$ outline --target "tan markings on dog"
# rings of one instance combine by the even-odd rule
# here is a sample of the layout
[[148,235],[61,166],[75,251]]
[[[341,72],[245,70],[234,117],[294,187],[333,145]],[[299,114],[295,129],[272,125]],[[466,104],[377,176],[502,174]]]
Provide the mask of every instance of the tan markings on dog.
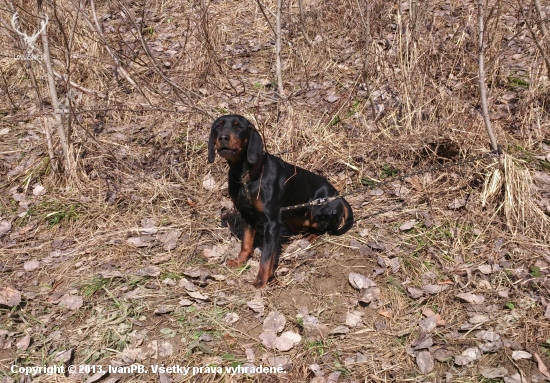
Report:
[[348,218],[350,213],[349,208],[346,204],[343,204],[344,212],[343,218],[337,230],[340,230],[345,224]]
[[269,263],[267,266],[260,262],[260,268],[257,276],[253,284],[257,288],[262,288],[266,286],[269,279],[273,276],[276,256],[276,254],[272,254],[272,255],[269,259]]
[[[231,134],[227,148],[234,150],[236,149],[238,150],[242,149],[242,147],[246,145],[246,140],[241,141],[236,138],[235,135]],[[219,140],[219,136],[217,137],[216,138],[215,145],[215,149],[217,150],[221,148],[221,145]]]
[[311,221],[310,217],[297,215],[298,216],[293,216],[286,219],[285,222],[288,228],[294,233],[299,233],[307,228],[311,226]]
[[263,212],[264,210],[264,204],[262,200],[260,199],[254,199],[252,202],[253,207],[259,212]]
[[237,258],[232,260],[227,261],[227,266],[233,268],[241,266],[244,263],[251,257],[253,250],[253,244],[254,238],[256,231],[256,227],[249,227],[244,229],[242,242],[241,246],[241,250]]

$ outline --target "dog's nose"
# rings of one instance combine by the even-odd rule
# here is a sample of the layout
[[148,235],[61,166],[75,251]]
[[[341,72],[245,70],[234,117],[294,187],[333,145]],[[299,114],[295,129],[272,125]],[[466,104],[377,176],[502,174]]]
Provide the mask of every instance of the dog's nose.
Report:
[[219,138],[220,141],[229,142],[230,138],[230,136],[228,135],[220,135]]

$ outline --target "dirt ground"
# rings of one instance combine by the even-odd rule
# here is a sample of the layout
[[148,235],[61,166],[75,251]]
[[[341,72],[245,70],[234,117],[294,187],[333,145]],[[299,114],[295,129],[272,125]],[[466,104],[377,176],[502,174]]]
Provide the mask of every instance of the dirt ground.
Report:
[[[16,0],[0,4],[0,74],[0,382],[506,382],[541,382],[550,380],[550,297],[549,290],[550,136],[547,22],[550,6],[498,0],[485,4],[486,75],[492,124],[504,154],[442,169],[444,165],[491,151],[480,110],[477,3],[468,1],[382,2],[304,0],[302,14],[298,2],[282,2],[282,97],[277,86],[275,50],[275,1],[112,1],[44,3],[56,82],[73,168],[64,160],[43,62],[19,59],[27,47],[10,22],[16,10],[20,17],[19,30],[37,30],[36,3]],[[227,113],[241,113],[260,129],[270,153],[326,177],[341,192],[361,191],[347,198],[354,210],[355,226],[343,236],[322,235],[313,242],[285,233],[276,279],[259,291],[251,285],[259,267],[259,247],[247,265],[235,270],[224,266],[240,250],[240,218],[227,194],[227,164],[220,158],[208,165],[206,144],[213,119]],[[25,369],[58,366],[60,373]],[[396,181],[392,179],[422,169],[428,171]],[[39,37],[33,52],[42,55],[44,47]],[[494,180],[496,193],[487,193]],[[50,150],[46,130],[53,136]]]

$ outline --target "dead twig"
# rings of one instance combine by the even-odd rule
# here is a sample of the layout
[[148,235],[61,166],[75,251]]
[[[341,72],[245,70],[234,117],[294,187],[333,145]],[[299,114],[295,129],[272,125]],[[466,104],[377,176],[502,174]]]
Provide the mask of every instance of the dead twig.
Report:
[[183,89],[177,84],[165,75],[164,71],[160,67],[157,61],[151,53],[147,44],[144,39],[139,26],[135,20],[133,13],[128,7],[124,0],[119,0],[119,2],[123,8],[126,14],[136,30],[141,44],[155,71],[158,74],[163,78],[165,82],[169,84],[180,101],[185,105],[207,116],[212,119],[216,119],[214,115],[208,111],[196,105],[187,91]]
[[488,107],[485,83],[484,53],[484,7],[483,0],[479,0],[478,5],[478,15],[479,37],[478,57],[479,69],[479,76],[480,94],[482,109],[482,113],[485,124],[485,127],[490,138],[491,146],[494,151],[498,150],[498,146],[491,124],[488,112]]
[[[525,15],[521,1],[517,0],[519,8],[528,29],[545,63],[546,68],[548,77],[550,78],[550,58],[547,53],[547,49],[544,48],[545,43],[546,33],[546,29],[544,24],[542,18],[541,10],[535,6],[538,12],[537,19],[538,27],[541,32],[542,36],[542,43],[536,33],[532,25],[529,20],[530,18]],[[540,2],[539,5],[540,8]]]
[[277,80],[279,95],[284,98],[284,93],[282,75],[281,50],[282,41],[281,32],[281,18],[282,0],[277,0],[276,28],[276,72]]
[[305,28],[305,21],[303,5],[303,0],[298,0],[299,7],[299,11],[300,27],[302,33],[307,44],[311,47],[312,43],[309,37]]
[[[46,27],[42,35],[42,41],[44,56],[44,60],[46,67],[49,91],[53,109],[53,113],[56,120],[57,126],[56,130],[58,135],[63,152],[67,174],[73,174],[74,166],[73,162],[70,157],[69,143],[67,135],[63,125],[63,120],[53,72],[51,55],[50,52],[48,34],[47,28]],[[44,17],[44,13],[43,9],[39,9],[39,14],[41,18]]]

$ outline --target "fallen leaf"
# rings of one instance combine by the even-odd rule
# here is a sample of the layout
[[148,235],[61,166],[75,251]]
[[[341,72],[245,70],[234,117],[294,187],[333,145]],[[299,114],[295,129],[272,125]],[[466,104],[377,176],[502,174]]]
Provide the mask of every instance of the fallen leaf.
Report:
[[160,267],[151,265],[143,268],[138,269],[134,274],[137,276],[143,276],[156,277],[160,275],[161,271]]
[[78,295],[66,294],[60,299],[59,304],[60,304],[66,307],[70,310],[76,310],[80,308],[83,304],[83,298]]
[[56,362],[67,363],[72,357],[73,353],[73,349],[68,349],[70,350],[61,351],[56,354],[54,359]]
[[33,271],[39,268],[40,264],[40,262],[36,260],[30,260],[32,261],[27,261],[24,263],[24,267],[25,271]]
[[169,356],[173,354],[173,346],[170,342],[166,341],[161,341],[158,347],[159,356],[162,357],[164,357]]
[[128,243],[133,246],[138,248],[142,247],[146,247],[150,245],[148,244],[150,243],[142,241],[140,237],[132,237],[127,239],[127,243]]
[[174,309],[172,306],[164,305],[160,305],[154,312],[154,314],[159,315],[168,314],[166,313],[170,313],[175,310]]
[[462,366],[466,365],[474,360],[474,359],[469,356],[465,355],[459,355],[455,357],[454,363],[457,365]]
[[516,373],[510,376],[504,377],[504,382],[507,383],[526,383],[526,380],[522,379],[520,374],[518,373]]
[[330,103],[334,103],[336,101],[340,99],[341,98],[337,95],[333,93],[326,97],[325,96],[325,100]]
[[470,347],[472,348],[468,348],[462,352],[462,355],[468,356],[472,358],[472,360],[477,360],[481,358],[481,353],[478,347]]
[[423,290],[427,293],[433,295],[437,294],[449,288],[449,286],[447,285],[437,285],[429,284],[431,285],[427,285],[423,286]]
[[372,189],[369,191],[369,195],[374,196],[380,196],[384,194],[384,193],[383,189],[379,188],[374,188],[376,189]]
[[339,326],[338,326],[332,330],[331,330],[329,334],[334,335],[343,335],[349,333],[350,329],[348,327],[341,325]]
[[183,287],[184,288],[188,291],[197,291],[198,289],[198,288],[194,283],[190,281],[185,278],[183,278],[179,281],[178,285],[179,287]]
[[38,184],[36,184],[33,189],[33,195],[38,196],[45,194],[45,189],[42,185]]
[[492,269],[491,265],[485,264],[478,266],[478,269],[482,274],[487,275],[491,274],[493,271],[493,267]]
[[423,319],[419,321],[419,325],[422,330],[427,333],[428,333],[434,330],[437,326],[437,319],[435,316],[431,316]]
[[9,307],[13,307],[17,305],[21,302],[21,294],[19,291],[8,286],[7,286],[0,290],[0,305],[8,306]]
[[349,281],[352,286],[353,287],[360,290],[365,288],[374,287],[376,286],[376,283],[369,278],[361,274],[353,272],[349,274]]
[[254,299],[248,302],[247,301],[247,306],[253,310],[255,312],[261,315],[263,315],[265,309],[262,297],[261,298],[261,293],[257,293],[254,298]]
[[210,298],[206,295],[204,295],[197,291],[187,291],[187,294],[191,297],[195,299],[202,300],[206,300]]
[[223,319],[224,322],[230,324],[237,322],[240,318],[238,314],[233,312],[230,312],[226,314]]
[[298,334],[291,331],[286,331],[281,334],[281,336],[276,339],[274,343],[275,348],[280,351],[287,351],[293,348],[297,344],[301,341],[302,337]]
[[407,231],[411,229],[416,225],[416,221],[414,220],[410,220],[412,221],[408,221],[402,224],[399,228],[402,231]]
[[100,371],[102,372],[98,372],[92,375],[87,379],[86,379],[85,383],[94,383],[99,381],[109,372],[105,371]]
[[173,381],[171,375],[165,372],[160,372],[160,370],[158,374],[159,378],[159,382],[162,383],[172,383]]
[[540,357],[536,352],[534,355],[534,356],[537,361],[538,367],[539,372],[548,378],[550,378],[550,374],[547,368],[544,363]]
[[355,313],[348,312],[346,315],[346,325],[350,327],[356,327],[362,324],[362,320],[360,315],[358,315]]
[[271,331],[277,333],[281,332],[284,328],[286,324],[286,320],[283,314],[277,311],[273,311],[268,314],[264,320],[263,325],[263,331]]
[[0,221],[0,238],[6,234],[11,230],[12,226],[10,222],[5,220],[1,220],[3,221]]
[[480,295],[476,295],[471,293],[462,293],[455,295],[459,298],[469,303],[480,304],[484,302],[485,300],[484,296]]
[[309,315],[305,315],[303,318],[303,324],[304,334],[307,339],[311,341],[320,341],[327,337],[329,333],[329,330],[327,326],[319,322],[319,321],[316,317]]
[[118,270],[103,270],[99,272],[99,274],[101,277],[106,279],[119,278],[125,276]]
[[448,206],[449,209],[451,209],[455,210],[465,206],[466,202],[466,200],[464,199],[454,199]]
[[220,259],[224,254],[223,250],[218,246],[217,247],[216,245],[211,248],[205,248],[203,251],[204,256],[210,260],[208,261],[216,261]]
[[499,378],[506,376],[508,373],[507,369],[503,367],[488,367],[486,368],[482,368],[481,367],[480,372],[484,378],[488,379],[492,379]]
[[393,274],[398,272],[400,268],[400,264],[399,259],[398,257],[394,257],[389,260],[389,263],[388,265],[391,269]]
[[313,364],[307,367],[311,370],[314,374],[316,377],[320,377],[325,375],[321,368],[318,364]]
[[205,189],[211,191],[215,189],[216,187],[216,182],[212,174],[208,173],[203,179],[203,183],[202,184]]
[[435,359],[441,362],[445,362],[449,360],[453,357],[453,353],[451,350],[443,349],[445,348],[440,348],[434,351],[434,355]]
[[336,371],[329,374],[326,379],[326,383],[337,383],[339,378],[342,373],[341,371]]
[[518,350],[516,350],[512,352],[512,359],[518,361],[516,360],[524,359],[528,359],[532,358],[532,354],[529,353],[529,352]]
[[480,324],[488,322],[491,320],[489,316],[485,314],[475,314],[477,315],[473,315],[469,320],[469,323],[474,324]]
[[16,348],[19,350],[24,351],[29,347],[31,340],[31,338],[29,334],[27,334],[21,338],[16,344]]
[[409,294],[413,299],[417,299],[423,296],[424,295],[424,291],[421,289],[413,287],[408,287],[407,290]]
[[476,337],[477,338],[492,342],[499,340],[501,338],[499,334],[493,331],[480,331],[475,335]]
[[277,335],[272,331],[263,331],[259,336],[260,340],[262,340],[262,343],[265,347],[269,349],[273,349],[274,348],[274,344],[277,338]]
[[182,230],[176,229],[171,229],[161,234],[157,235],[157,239],[163,244],[163,249],[167,251],[175,249],[177,246],[177,242],[182,233]]
[[379,287],[371,287],[369,288],[363,289],[361,295],[358,300],[363,303],[368,304],[372,302],[374,300],[378,300],[381,292]]
[[434,369],[435,365],[435,363],[433,355],[428,351],[423,351],[419,352],[416,358],[416,362],[418,367],[422,374],[428,374]]
[[191,306],[194,302],[188,299],[184,299],[186,298],[179,300],[179,305],[182,306],[186,307]]
[[433,338],[426,333],[421,333],[419,337],[413,342],[412,341],[411,346],[413,350],[417,350],[426,349],[432,346],[434,342],[433,343]]
[[155,234],[158,232],[157,223],[155,218],[148,217],[141,219],[141,226],[146,230],[141,230],[142,233],[151,234]]
[[383,310],[379,310],[381,311],[376,312],[380,315],[390,319],[392,318],[392,313],[391,311]]
[[245,354],[248,362],[253,363],[255,360],[255,354],[252,348],[245,348]]
[[199,268],[188,268],[190,269],[186,269],[183,273],[185,275],[192,278],[197,278],[201,277],[201,272]]

